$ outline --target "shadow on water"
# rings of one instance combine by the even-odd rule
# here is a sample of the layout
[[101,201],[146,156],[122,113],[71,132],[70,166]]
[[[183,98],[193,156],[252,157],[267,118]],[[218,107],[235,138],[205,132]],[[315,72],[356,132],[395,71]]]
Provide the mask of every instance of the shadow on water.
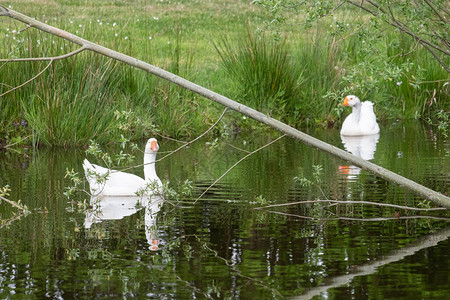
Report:
[[[429,206],[422,199],[363,170],[353,171],[342,167],[348,165],[287,137],[241,162],[193,205],[195,199],[241,157],[272,140],[272,137],[238,136],[223,141],[213,148],[203,140],[157,163],[157,175],[173,189],[180,191],[186,179],[193,181],[193,196],[184,196],[179,203],[172,198],[147,200],[139,198],[126,199],[119,197],[98,200],[83,193],[76,194],[69,200],[63,195],[64,189],[72,183],[65,177],[66,169],[73,169],[83,177],[82,162],[86,154],[81,150],[46,150],[18,155],[8,152],[0,152],[0,186],[11,185],[11,200],[21,200],[33,213],[21,217],[0,228],[0,298],[25,297],[29,299],[52,298],[113,298],[122,297],[180,299],[198,298],[277,299],[292,297],[323,299],[377,298],[382,299],[416,298],[441,299],[450,293],[449,266],[450,261],[449,214],[437,211],[419,212],[396,208],[371,205],[349,205],[314,202],[314,200],[367,201],[413,206]],[[360,141],[342,140],[337,130],[314,129],[309,134],[374,162],[443,193],[448,193],[449,180],[449,141],[439,136],[436,130],[417,122],[396,122],[383,127],[379,138]],[[2,223],[14,216],[14,209],[2,202],[0,209]],[[160,141],[160,156],[178,146],[172,142]],[[313,184],[301,185],[294,177],[309,179]],[[129,171],[143,178],[143,170],[139,169]],[[254,209],[266,205],[284,205],[263,209]],[[142,161],[142,154],[135,153],[137,162]],[[119,149],[111,148],[107,152],[116,153]]]

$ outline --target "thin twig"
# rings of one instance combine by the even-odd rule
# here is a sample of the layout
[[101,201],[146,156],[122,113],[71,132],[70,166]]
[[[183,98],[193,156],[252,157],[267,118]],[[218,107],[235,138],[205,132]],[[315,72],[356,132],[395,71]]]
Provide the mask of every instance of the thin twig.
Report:
[[6,145],[4,146],[5,150],[7,148],[9,148],[17,144],[18,144],[23,141],[29,138],[30,137],[32,136],[30,135],[28,136],[27,136],[12,144]]
[[225,144],[233,148],[243,152],[250,153],[251,151],[246,150],[233,145],[228,143]]
[[195,200],[193,204],[197,204],[195,203],[201,198],[219,181],[237,165],[242,161],[255,153],[265,148],[274,143],[280,139],[286,136],[286,134],[285,134],[265,145],[248,154],[239,160],[217,179]]
[[395,208],[400,209],[420,211],[435,211],[447,210],[449,209],[440,207],[436,208],[419,208],[397,205],[384,203],[380,203],[368,201],[350,201],[330,200],[311,200],[307,201],[302,201],[286,203],[269,205],[267,206],[254,208],[257,209],[263,209],[273,207],[277,207],[295,205],[299,204],[320,203],[326,203],[347,204],[345,205],[354,204],[366,204],[378,206],[382,206]]
[[53,61],[54,60],[50,60],[50,61],[46,67],[43,70],[33,77],[20,85],[13,88],[9,90],[2,94],[0,94],[0,97],[2,97],[7,94],[24,86],[38,77],[44,73],[51,65]]
[[[178,148],[170,152],[166,155],[161,158],[146,164],[152,164],[161,161],[171,155],[186,147],[190,145],[207,134],[208,133],[219,123],[224,116],[228,109],[229,108],[225,108],[221,115],[215,123],[203,133],[194,139],[184,144]],[[122,171],[126,171],[135,168],[141,167],[147,165],[145,164],[138,164],[140,165],[133,166],[123,169],[120,170]],[[117,172],[117,170],[111,170],[111,172]]]
[[39,61],[51,61],[64,59],[75,55],[87,49],[87,48],[83,46],[71,52],[62,55],[51,57],[46,57],[26,58],[6,59],[0,59],[0,62],[20,62]]
[[26,207],[20,205],[15,202],[8,199],[2,196],[0,196],[0,200],[3,201],[4,201],[15,207],[20,210],[24,212],[27,212],[28,211]]

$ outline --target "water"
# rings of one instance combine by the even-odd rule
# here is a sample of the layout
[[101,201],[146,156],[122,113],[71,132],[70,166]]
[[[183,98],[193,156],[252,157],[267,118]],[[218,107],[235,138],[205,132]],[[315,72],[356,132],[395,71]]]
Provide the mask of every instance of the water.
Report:
[[[82,173],[81,161],[86,157],[83,150],[42,150],[20,154],[0,152],[0,187],[9,184],[12,190],[9,199],[22,202],[30,208],[32,214],[17,217],[17,210],[2,202],[0,208],[2,226],[0,230],[0,299],[92,299],[96,298],[185,299],[197,298],[274,299],[290,298],[307,299],[444,299],[450,292],[450,214],[441,212],[416,212],[377,206],[356,206],[304,203],[316,199],[358,200],[413,206],[428,205],[419,197],[345,162],[308,147],[290,138],[284,138],[240,163],[193,205],[193,201],[216,179],[247,153],[236,148],[252,151],[272,140],[277,136],[239,136],[227,139],[211,150],[205,139],[157,163],[157,172],[163,182],[170,181],[169,187],[179,191],[185,179],[193,181],[193,196],[181,196],[179,204],[166,200],[149,208],[144,202],[135,207],[136,199],[129,199],[122,203],[106,203],[86,210],[80,203],[90,199],[86,194],[78,193],[70,201],[63,196],[64,188],[72,183],[64,177],[67,168]],[[348,149],[373,157],[373,162],[436,190],[449,194],[449,140],[439,135],[436,130],[418,122],[395,122],[383,125],[379,139],[347,144]],[[337,130],[317,129],[310,134],[334,145],[345,148]],[[161,140],[159,157],[180,145]],[[301,186],[293,177],[304,178],[314,182],[308,186]],[[103,208],[103,218],[115,218],[106,221],[97,213]],[[296,205],[274,206],[295,202],[304,202]],[[315,173],[319,164],[322,170],[316,178]],[[134,170],[142,177],[142,170]]]

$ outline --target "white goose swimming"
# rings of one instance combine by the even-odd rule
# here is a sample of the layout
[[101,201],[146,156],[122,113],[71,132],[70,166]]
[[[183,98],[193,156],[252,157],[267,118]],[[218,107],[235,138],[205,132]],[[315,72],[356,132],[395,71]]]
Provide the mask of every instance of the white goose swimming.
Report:
[[345,97],[343,105],[352,107],[352,112],[345,120],[343,124],[341,129],[340,134],[346,136],[354,136],[371,135],[379,133],[380,130],[373,109],[373,103],[369,101],[361,102],[359,98],[353,95],[348,95],[350,96]]
[[[83,165],[86,178],[90,186],[91,195],[100,197],[101,196],[136,196],[136,192],[137,192],[151,185],[152,190],[146,189],[145,195],[147,195],[155,193],[155,187],[160,193],[162,186],[161,181],[156,174],[155,165],[156,156],[159,146],[156,139],[150,138],[145,146],[144,161],[144,173],[145,179],[133,174],[109,169],[91,163],[86,159],[84,160]],[[106,177],[106,181],[101,179]]]

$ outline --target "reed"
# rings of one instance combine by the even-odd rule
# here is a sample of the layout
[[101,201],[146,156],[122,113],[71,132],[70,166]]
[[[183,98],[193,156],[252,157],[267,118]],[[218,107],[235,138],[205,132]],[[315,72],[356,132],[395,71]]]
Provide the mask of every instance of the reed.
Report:
[[222,65],[228,73],[234,80],[237,94],[237,99],[249,106],[285,121],[292,120],[292,117],[298,114],[298,96],[300,92],[300,84],[302,80],[302,70],[298,68],[296,63],[289,55],[289,49],[285,40],[277,41],[263,34],[254,34],[252,29],[248,28],[246,35],[238,38],[235,43],[225,38],[215,46],[222,60]]
[[[144,5],[145,1],[124,2],[120,8],[99,4],[91,6],[84,1],[76,1],[56,7],[44,2],[33,7],[33,14],[41,20],[64,9],[64,18],[47,20],[51,24],[103,45],[151,63],[266,113],[296,127],[321,124],[331,125],[340,123],[342,108],[339,104],[345,94],[358,94],[361,99],[374,101],[378,119],[407,118],[433,118],[438,111],[449,112],[449,84],[444,80],[448,75],[427,51],[421,50],[414,41],[396,32],[388,32],[369,48],[364,42],[370,34],[362,29],[346,37],[326,34],[325,29],[331,25],[325,21],[315,29],[291,28],[289,34],[277,41],[267,34],[257,34],[253,27],[242,25],[254,21],[261,22],[263,13],[253,7],[241,2],[230,8],[230,14],[222,14],[223,7],[215,3],[199,3],[187,0],[182,12],[170,9],[169,3],[156,3],[157,10]],[[45,73],[27,85],[0,98],[0,135],[2,140],[9,140],[32,133],[35,140],[43,144],[64,146],[83,145],[91,138],[104,143],[116,140],[122,133],[135,140],[150,136],[157,132],[174,137],[194,136],[207,128],[209,121],[217,118],[219,106],[151,75],[88,53],[83,53],[62,61],[55,61]],[[21,26],[3,17],[0,21],[0,58],[56,56],[73,51],[76,46],[30,28],[20,33]],[[46,67],[47,62],[18,62],[0,64],[0,94],[28,80]],[[116,112],[132,112],[125,132],[121,128]],[[233,117],[233,126],[242,128],[256,126],[241,117]],[[28,14],[28,1],[18,0],[14,9]],[[204,13],[204,5],[216,12],[212,15]],[[70,14],[78,7],[83,7],[82,13]]]

